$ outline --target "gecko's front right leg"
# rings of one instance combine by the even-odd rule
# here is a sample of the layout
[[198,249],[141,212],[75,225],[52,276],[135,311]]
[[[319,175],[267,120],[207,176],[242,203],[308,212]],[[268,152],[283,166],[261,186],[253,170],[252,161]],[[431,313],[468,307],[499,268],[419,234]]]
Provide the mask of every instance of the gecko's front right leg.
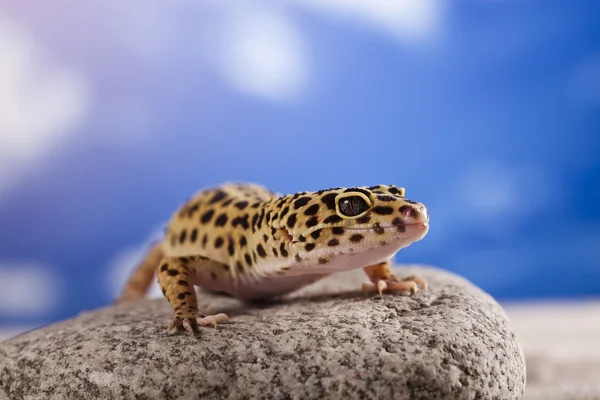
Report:
[[193,283],[191,278],[192,274],[191,268],[203,265],[210,268],[215,262],[207,258],[199,256],[192,257],[171,257],[163,258],[159,265],[157,274],[158,278],[158,282],[164,295],[171,305],[175,313],[175,316],[170,324],[168,329],[169,333],[173,332],[180,326],[190,333],[194,334],[194,330],[198,324],[203,326],[211,324],[216,327],[218,322],[222,322],[228,318],[226,314],[207,315],[199,313],[197,303],[197,298]]

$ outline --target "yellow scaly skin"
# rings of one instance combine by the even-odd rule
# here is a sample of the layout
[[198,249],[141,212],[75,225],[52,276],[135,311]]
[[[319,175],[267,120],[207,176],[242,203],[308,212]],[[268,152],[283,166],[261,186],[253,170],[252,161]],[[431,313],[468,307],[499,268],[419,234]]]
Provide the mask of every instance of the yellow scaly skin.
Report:
[[199,191],[172,216],[163,241],[152,248],[145,260],[133,273],[118,302],[144,297],[156,272],[161,289],[176,313],[168,331],[181,326],[192,333],[197,325],[215,324],[228,318],[225,314],[207,316],[199,313],[194,285],[210,290],[228,293],[242,300],[251,300],[287,294],[334,272],[363,268],[371,282],[363,285],[363,291],[384,293],[406,292],[412,295],[426,288],[426,281],[418,277],[397,278],[392,272],[389,261],[397,251],[423,238],[429,229],[429,215],[424,205],[404,198],[405,190],[388,184],[368,187],[338,188],[280,196],[259,185],[226,183],[218,187]]

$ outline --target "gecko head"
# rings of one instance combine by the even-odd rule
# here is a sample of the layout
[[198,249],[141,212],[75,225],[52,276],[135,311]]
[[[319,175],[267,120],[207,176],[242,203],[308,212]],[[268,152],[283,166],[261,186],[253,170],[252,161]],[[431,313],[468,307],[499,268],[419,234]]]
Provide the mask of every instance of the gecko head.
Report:
[[298,203],[291,202],[294,209],[294,228],[292,233],[296,250],[304,256],[323,260],[340,255],[363,255],[361,262],[376,262],[380,259],[391,256],[400,249],[420,240],[427,234],[429,227],[429,213],[423,204],[405,198],[405,189],[389,185],[378,185],[369,187],[337,188],[311,193],[311,196],[300,197],[300,207],[294,207]]

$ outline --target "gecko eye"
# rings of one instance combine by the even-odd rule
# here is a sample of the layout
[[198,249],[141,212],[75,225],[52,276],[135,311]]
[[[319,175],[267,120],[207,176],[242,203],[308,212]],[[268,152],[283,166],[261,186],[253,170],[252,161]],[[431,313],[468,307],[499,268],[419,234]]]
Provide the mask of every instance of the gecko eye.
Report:
[[340,199],[338,203],[339,211],[343,216],[350,217],[358,216],[368,210],[370,206],[366,199],[361,196],[355,195]]

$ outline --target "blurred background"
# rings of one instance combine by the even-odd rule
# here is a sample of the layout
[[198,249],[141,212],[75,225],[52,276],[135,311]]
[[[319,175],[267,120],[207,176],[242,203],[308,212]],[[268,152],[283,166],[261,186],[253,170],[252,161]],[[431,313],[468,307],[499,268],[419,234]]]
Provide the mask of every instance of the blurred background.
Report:
[[167,2],[100,0],[54,0],[52,4],[29,0],[0,0],[0,338],[109,304],[150,241],[157,237],[172,211],[199,188],[231,180],[259,182],[283,194],[339,186],[395,184],[406,188],[408,197],[428,205],[432,226],[426,238],[398,254],[396,262],[431,264],[461,274],[503,302],[575,300],[600,296],[600,8],[597,1],[555,1],[333,0],[244,1],[182,0]]

